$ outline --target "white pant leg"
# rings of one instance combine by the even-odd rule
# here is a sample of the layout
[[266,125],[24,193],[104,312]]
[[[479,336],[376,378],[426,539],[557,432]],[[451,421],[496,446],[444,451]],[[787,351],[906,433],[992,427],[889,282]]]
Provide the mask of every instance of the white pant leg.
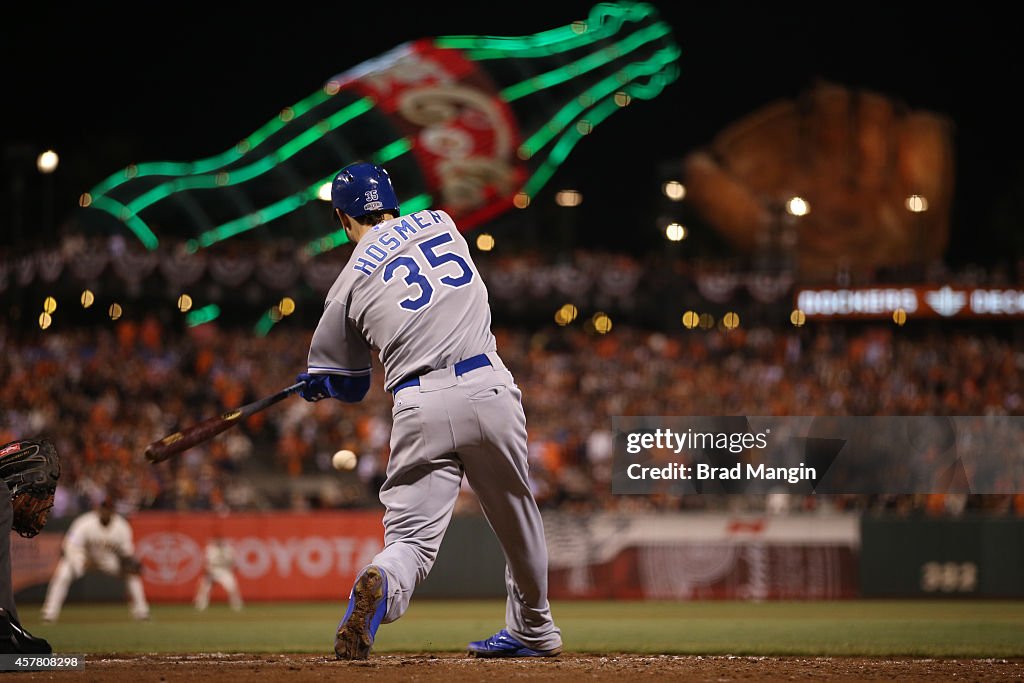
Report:
[[453,444],[447,424],[441,392],[431,390],[429,382],[423,379],[425,386],[400,391],[392,411],[393,421],[390,456],[387,468],[387,478],[380,491],[380,499],[386,508],[383,520],[385,547],[371,562],[383,570],[387,578],[388,608],[383,620],[387,624],[401,617],[407,609],[416,586],[426,577],[432,567],[459,494],[462,477],[461,466],[451,454]]
[[195,607],[201,611],[208,607],[210,595],[213,585],[217,584],[223,587],[227,594],[230,607],[236,611],[240,611],[244,605],[237,579],[233,571],[222,568],[214,568],[204,573],[200,579],[194,601]]
[[[538,650],[555,650],[562,646],[561,632],[553,621],[548,600],[548,553],[542,518],[530,486],[528,470],[526,421],[520,391],[507,371],[502,368],[491,371],[483,369],[467,374],[459,387],[462,400],[448,402],[460,456],[465,466],[466,476],[503,550],[506,560],[506,629],[523,644]],[[459,414],[454,413],[454,406],[459,406]]]
[[229,570],[222,570],[216,577],[227,593],[230,607],[236,611],[240,611],[244,605],[235,573]]
[[41,612],[41,618],[46,621],[56,621],[60,614],[69,588],[75,577],[74,572],[69,562],[62,558],[58,561],[57,566],[48,586]]
[[41,611],[41,619],[48,621],[56,621],[59,617],[69,589],[73,582],[84,574],[86,563],[86,556],[84,551],[73,550],[66,550],[60,559],[48,586],[47,591]]
[[141,577],[136,574],[130,574],[125,576],[125,581],[129,599],[129,605],[132,616],[136,619],[145,619],[149,618],[149,606],[145,597],[143,583]]
[[198,585],[196,594],[194,600],[194,605],[197,610],[202,611],[208,607],[210,593],[212,586],[212,580],[207,572],[201,575]]

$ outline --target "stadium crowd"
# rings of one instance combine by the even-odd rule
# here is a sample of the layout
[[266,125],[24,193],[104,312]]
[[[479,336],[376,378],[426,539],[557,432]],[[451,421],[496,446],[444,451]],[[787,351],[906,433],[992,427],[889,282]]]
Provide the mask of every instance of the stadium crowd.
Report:
[[[562,327],[494,328],[500,350],[523,389],[530,436],[531,475],[542,507],[573,509],[685,509],[750,505],[781,509],[811,509],[822,506],[959,513],[969,508],[1024,515],[1024,500],[1010,495],[815,496],[780,498],[704,495],[614,496],[611,491],[612,417],[621,415],[682,416],[739,415],[805,416],[826,415],[1024,415],[1023,355],[1011,340],[970,328],[918,331],[890,326],[823,324],[802,327],[655,331],[620,324],[604,335],[580,322]],[[372,388],[363,403],[287,401],[168,462],[152,465],[141,456],[149,441],[278,390],[304,369],[310,329],[283,323],[264,337],[215,323],[173,330],[150,316],[138,321],[123,320],[107,325],[21,333],[0,326],[0,443],[36,433],[50,436],[64,455],[65,469],[54,516],[74,516],[113,489],[126,509],[232,509],[374,506],[386,463],[392,399],[382,389],[383,370],[376,364]],[[344,447],[359,455],[355,470],[338,473],[331,468],[331,455]],[[280,496],[282,475],[294,483],[290,495]],[[472,491],[466,490],[464,510],[473,510]]]

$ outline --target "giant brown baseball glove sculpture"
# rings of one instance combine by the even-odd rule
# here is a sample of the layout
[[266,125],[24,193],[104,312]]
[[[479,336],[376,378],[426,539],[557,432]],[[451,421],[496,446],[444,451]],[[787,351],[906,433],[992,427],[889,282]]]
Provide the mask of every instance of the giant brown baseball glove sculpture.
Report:
[[[914,110],[885,96],[822,81],[793,100],[782,100],[765,106],[722,130],[707,147],[694,151],[682,161],[690,205],[742,254],[750,255],[772,247],[787,252],[800,280],[833,278],[837,271],[863,272],[929,262],[942,255],[948,242],[954,179],[952,125],[946,117],[932,112]],[[810,213],[795,219],[784,212],[785,201],[797,195],[809,203]]]

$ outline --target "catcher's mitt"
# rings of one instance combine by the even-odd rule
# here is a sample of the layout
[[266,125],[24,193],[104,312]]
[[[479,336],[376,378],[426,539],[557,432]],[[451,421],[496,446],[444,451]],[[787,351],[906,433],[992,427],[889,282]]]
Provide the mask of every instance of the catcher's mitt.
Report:
[[45,525],[52,507],[60,471],[59,457],[54,445],[46,439],[23,439],[0,446],[0,475],[10,492],[13,511],[12,529],[27,539],[37,535]]

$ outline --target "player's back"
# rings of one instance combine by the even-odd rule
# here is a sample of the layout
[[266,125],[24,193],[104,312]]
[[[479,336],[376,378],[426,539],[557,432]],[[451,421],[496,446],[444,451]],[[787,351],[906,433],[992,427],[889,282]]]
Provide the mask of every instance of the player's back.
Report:
[[466,357],[495,350],[495,341],[490,329],[491,319],[486,287],[475,267],[466,241],[448,215],[442,211],[425,210],[386,221],[373,227],[357,244],[343,274],[329,296],[347,297],[348,316],[370,345],[378,349],[385,369],[385,385],[388,389],[404,378],[423,371],[447,366]]

